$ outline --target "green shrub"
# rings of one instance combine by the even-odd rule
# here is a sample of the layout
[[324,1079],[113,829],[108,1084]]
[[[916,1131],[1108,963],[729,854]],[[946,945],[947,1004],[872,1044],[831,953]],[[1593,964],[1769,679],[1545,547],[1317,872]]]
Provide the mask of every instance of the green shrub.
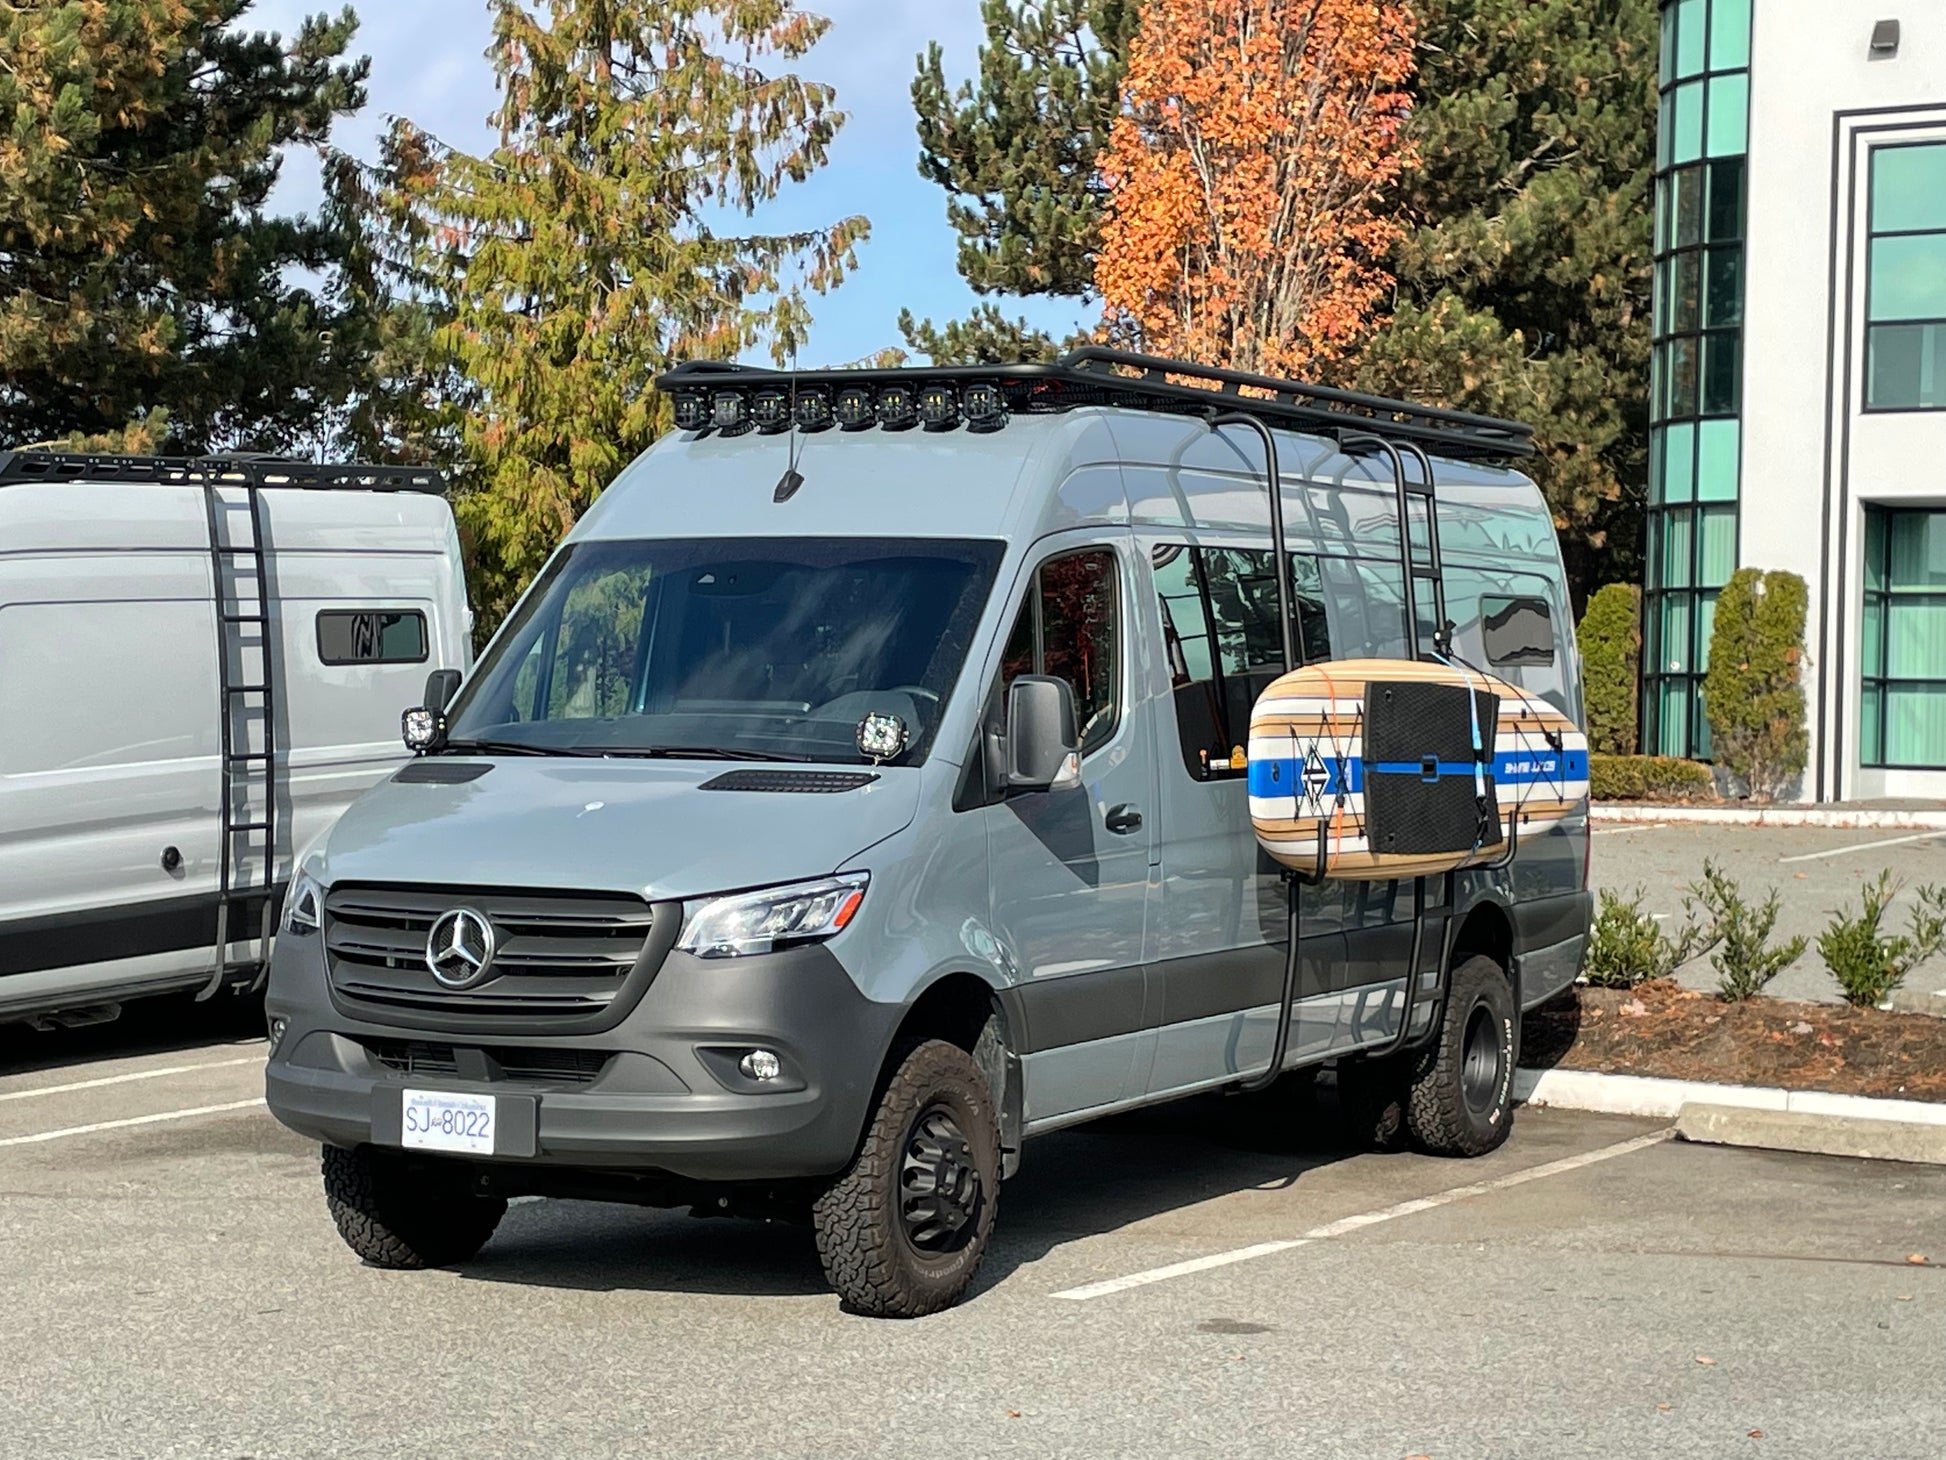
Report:
[[1641,636],[1639,588],[1632,584],[1614,583],[1602,587],[1589,600],[1576,634],[1582,663],[1588,739],[1592,751],[1605,755],[1633,755],[1637,749]]
[[1714,796],[1714,781],[1708,767],[1697,762],[1673,757],[1590,755],[1591,796],[1597,801],[1709,799]]
[[1856,917],[1841,909],[1818,940],[1818,951],[1840,985],[1847,1001],[1857,1006],[1876,1006],[1900,985],[1908,971],[1946,946],[1946,887],[1923,886],[1915,890],[1916,905],[1909,914],[1907,934],[1887,937],[1879,931],[1884,911],[1901,889],[1883,870],[1876,880],[1861,889],[1861,909]]
[[1738,887],[1710,861],[1705,860],[1703,880],[1692,886],[1684,906],[1692,915],[1700,908],[1715,949],[1711,962],[1719,978],[1718,993],[1725,1001],[1740,1002],[1760,992],[1774,977],[1803,953],[1808,940],[1800,936],[1773,947],[1770,942],[1780,907],[1779,892],[1773,887],[1763,904],[1754,907],[1746,901]]
[[1594,986],[1631,989],[1649,980],[1671,976],[1685,962],[1710,948],[1710,929],[1687,921],[1673,938],[1664,934],[1658,922],[1641,908],[1643,892],[1639,889],[1629,899],[1608,890],[1601,891],[1599,910],[1592,928],[1584,972],[1588,982]]
[[1791,573],[1741,569],[1733,574],[1717,600],[1703,692],[1715,760],[1748,782],[1753,796],[1765,800],[1790,791],[1804,767],[1808,752],[1805,696],[1801,681],[1808,596],[1803,578]]

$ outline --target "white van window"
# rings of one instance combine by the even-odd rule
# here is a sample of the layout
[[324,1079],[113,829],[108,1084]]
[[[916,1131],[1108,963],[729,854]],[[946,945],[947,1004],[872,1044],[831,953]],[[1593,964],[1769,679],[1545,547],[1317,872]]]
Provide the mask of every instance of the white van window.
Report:
[[1526,665],[1548,665],[1554,662],[1554,639],[1550,608],[1545,599],[1529,596],[1483,596],[1481,603],[1482,631],[1488,664],[1495,666]]
[[321,610],[316,617],[316,641],[321,662],[328,665],[424,663],[428,657],[426,618],[421,611],[378,609],[342,610]]
[[1001,690],[1020,674],[1046,674],[1066,680],[1073,691],[1084,756],[1112,738],[1119,720],[1119,602],[1115,554],[1106,548],[1085,550],[1052,559],[1040,566],[1003,651]]
[[[1249,711],[1258,695],[1282,672],[1282,643],[1277,627],[1277,592],[1268,551],[1219,548],[1201,549],[1171,544],[1156,548],[1152,560],[1185,766],[1197,778],[1224,768],[1247,736]],[[1298,654],[1302,662],[1317,662],[1333,657],[1318,561],[1309,555],[1293,554],[1291,558]]]

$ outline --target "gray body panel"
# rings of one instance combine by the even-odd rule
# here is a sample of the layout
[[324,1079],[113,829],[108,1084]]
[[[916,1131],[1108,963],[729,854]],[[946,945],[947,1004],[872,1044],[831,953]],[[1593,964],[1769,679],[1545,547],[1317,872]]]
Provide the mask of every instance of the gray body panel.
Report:
[[[1255,847],[1243,779],[1197,780],[1184,765],[1151,558],[1164,545],[1266,549],[1270,537],[1257,440],[1138,411],[1095,408],[1014,419],[992,435],[830,431],[801,438],[802,489],[781,504],[771,498],[788,449],[784,437],[671,435],[628,467],[568,541],[809,536],[982,538],[1005,544],[1000,570],[922,766],[886,769],[872,788],[835,795],[729,795],[697,789],[720,764],[504,761],[462,788],[380,786],[337,827],[308,869],[322,881],[572,888],[678,899],[863,870],[873,879],[856,921],[820,949],[863,999],[859,1039],[816,1033],[876,1075],[905,1013],[942,979],[973,979],[989,990],[1023,1074],[1016,1135],[1229,1082],[1262,1069],[1270,1053],[1284,963],[1284,882]],[[1119,722],[1085,760],[1078,790],[966,800],[1006,638],[1040,563],[1081,547],[1115,552],[1121,608]],[[1480,592],[1520,592],[1549,603],[1556,637],[1553,663],[1495,670],[1579,719],[1581,709],[1567,598],[1549,514],[1536,487],[1518,474],[1440,462],[1440,523],[1459,653],[1482,663]],[[1398,1035],[1415,910],[1409,883],[1328,884],[1303,894],[1303,954],[1287,1068],[1388,1044]],[[1321,440],[1279,432],[1291,549],[1320,558],[1335,657],[1403,652],[1403,623],[1378,578],[1397,561],[1391,482]],[[1585,817],[1574,817],[1523,847],[1510,870],[1461,875],[1452,916],[1429,922],[1432,938],[1500,947],[1528,1006],[1573,980],[1587,924]],[[287,1114],[283,1052],[272,1060],[271,1106],[296,1128],[347,1144],[369,1138],[373,1082],[341,1071],[348,1085]],[[270,987],[271,1013],[293,1020],[285,1043],[356,1031],[319,991],[322,969],[279,952]],[[768,965],[797,956],[776,954],[716,963],[758,991],[735,1010],[753,1046],[788,1022]],[[743,1155],[718,1161],[689,1144],[686,1170],[753,1179],[805,1173],[804,1163],[725,1135]],[[649,998],[620,1031],[634,1049],[667,1044]],[[562,1096],[540,1091],[540,1160],[600,1160],[578,1145],[549,1145],[548,1104]],[[731,1093],[755,1128],[769,1129],[772,1093]],[[1116,834],[1105,823],[1116,806],[1140,810],[1140,832]],[[641,1118],[680,1142],[681,1104]],[[1420,1018],[1433,1018],[1440,979],[1433,971]],[[636,1146],[617,1115],[617,1160]],[[851,1151],[817,1148],[835,1171]]]
[[[0,487],[0,1018],[205,984],[215,970],[221,744],[217,609],[202,487],[81,483]],[[418,698],[429,669],[470,664],[470,619],[452,514],[443,499],[418,493],[263,489],[271,626],[276,665],[276,881],[287,877],[291,858],[403,758],[397,716]],[[425,617],[425,662],[325,664],[318,639],[318,613],[338,609],[413,611]],[[248,535],[246,493],[219,488],[227,531]],[[234,931],[230,960],[262,960],[255,926]],[[233,886],[262,881],[261,843],[233,871]],[[239,730],[259,746],[261,731],[242,716]],[[180,854],[179,866],[164,866],[166,847]]]

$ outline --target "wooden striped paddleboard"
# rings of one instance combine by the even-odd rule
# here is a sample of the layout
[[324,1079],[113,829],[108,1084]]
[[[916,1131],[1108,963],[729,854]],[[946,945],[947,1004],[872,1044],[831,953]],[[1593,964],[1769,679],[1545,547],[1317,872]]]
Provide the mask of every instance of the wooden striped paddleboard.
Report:
[[1283,676],[1266,689],[1253,710],[1247,751],[1250,813],[1259,842],[1274,860],[1304,872],[1316,868],[1321,835],[1325,876],[1339,879],[1373,880],[1434,874],[1498,860],[1517,819],[1522,841],[1584,809],[1589,791],[1586,735],[1557,709],[1498,678],[1458,664],[1368,659],[1319,663]]

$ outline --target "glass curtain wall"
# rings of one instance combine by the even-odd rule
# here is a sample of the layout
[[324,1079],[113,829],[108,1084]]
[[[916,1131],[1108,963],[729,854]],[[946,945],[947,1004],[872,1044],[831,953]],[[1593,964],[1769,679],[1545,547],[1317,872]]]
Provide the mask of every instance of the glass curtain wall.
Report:
[[1710,749],[1700,696],[1717,593],[1736,567],[1740,461],[1741,343],[1751,0],[1664,0],[1661,12],[1660,99],[1654,229],[1655,261],[1647,581],[1645,598],[1643,749],[1651,753],[1705,759]]
[[1867,335],[1866,410],[1946,410],[1946,142],[1876,147],[1872,152],[1869,257],[1867,287]]
[[1861,760],[1868,767],[1946,769],[1946,511],[1868,509],[1866,523]]

